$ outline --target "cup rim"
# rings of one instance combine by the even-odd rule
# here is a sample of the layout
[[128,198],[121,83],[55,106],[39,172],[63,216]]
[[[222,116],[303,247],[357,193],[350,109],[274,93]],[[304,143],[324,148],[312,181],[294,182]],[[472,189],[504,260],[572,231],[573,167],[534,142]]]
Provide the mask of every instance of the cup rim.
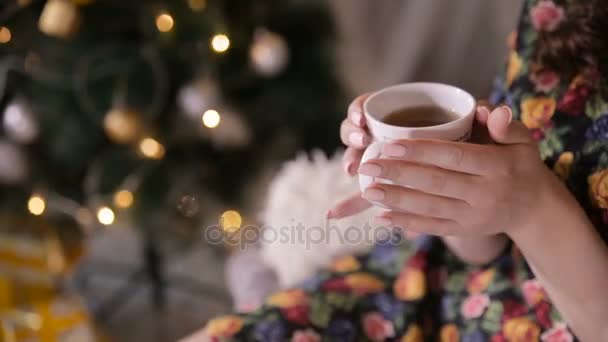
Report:
[[[410,83],[403,83],[390,86],[381,89],[374,92],[364,101],[363,108],[364,114],[367,120],[372,120],[377,125],[384,128],[411,130],[432,130],[438,128],[447,128],[458,125],[462,121],[466,120],[471,115],[475,113],[475,109],[477,105],[477,101],[475,99],[470,93],[463,89],[449,84],[434,82],[412,82]],[[391,125],[384,122],[370,114],[368,108],[369,102],[375,98],[385,92],[401,88],[419,87],[420,86],[437,86],[451,89],[462,93],[467,99],[473,103],[473,105],[469,113],[462,115],[457,119],[443,124],[423,127],[407,127]]]

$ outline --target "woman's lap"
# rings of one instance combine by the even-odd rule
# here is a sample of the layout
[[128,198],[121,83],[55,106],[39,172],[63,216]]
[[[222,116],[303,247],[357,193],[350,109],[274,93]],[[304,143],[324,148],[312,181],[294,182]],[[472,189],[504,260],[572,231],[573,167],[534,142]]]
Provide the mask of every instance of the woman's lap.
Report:
[[549,338],[551,334],[569,335],[558,314],[550,303],[540,284],[536,281],[515,248],[511,248],[490,264],[480,267],[468,266],[460,262],[437,238],[422,237],[413,242],[401,240],[378,245],[368,254],[356,257],[348,256],[336,259],[328,269],[319,272],[299,288],[283,291],[268,297],[263,306],[254,312],[221,317],[210,322],[206,328],[207,334],[218,339],[272,341],[352,341],[368,340],[377,341],[391,340],[416,341],[435,339],[450,341],[504,341],[508,340],[535,341],[542,335]]

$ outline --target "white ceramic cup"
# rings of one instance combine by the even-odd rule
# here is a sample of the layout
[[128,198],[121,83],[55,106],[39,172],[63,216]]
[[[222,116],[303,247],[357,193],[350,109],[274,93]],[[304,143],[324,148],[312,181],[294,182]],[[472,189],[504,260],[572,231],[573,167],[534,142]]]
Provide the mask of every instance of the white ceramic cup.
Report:
[[[370,95],[365,101],[363,106],[366,123],[373,140],[364,152],[361,162],[381,157],[382,143],[405,139],[432,139],[452,141],[465,141],[469,139],[471,132],[476,110],[476,102],[473,96],[460,88],[440,83],[406,83],[385,88]],[[423,127],[404,127],[391,125],[381,122],[383,118],[394,111],[410,107],[429,106],[429,105],[443,108],[457,114],[458,118],[445,124]],[[375,182],[374,177],[359,174],[359,184],[362,192]],[[386,179],[378,182],[387,183]]]

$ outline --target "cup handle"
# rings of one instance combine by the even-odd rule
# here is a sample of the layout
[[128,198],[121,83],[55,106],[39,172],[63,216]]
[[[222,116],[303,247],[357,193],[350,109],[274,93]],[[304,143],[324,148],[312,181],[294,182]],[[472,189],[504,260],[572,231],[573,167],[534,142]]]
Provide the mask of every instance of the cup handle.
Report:
[[[379,158],[381,155],[382,143],[375,141],[370,144],[366,149],[363,154],[361,160],[361,164],[371,159]],[[375,178],[370,176],[364,175],[359,174],[359,184],[361,192],[363,192],[371,185],[375,182]]]

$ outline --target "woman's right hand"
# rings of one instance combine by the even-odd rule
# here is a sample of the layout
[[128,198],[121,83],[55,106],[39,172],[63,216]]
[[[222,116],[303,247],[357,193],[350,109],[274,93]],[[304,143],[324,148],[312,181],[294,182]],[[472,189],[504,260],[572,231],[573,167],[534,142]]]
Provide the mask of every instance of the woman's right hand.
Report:
[[355,176],[359,167],[361,157],[365,149],[372,141],[372,139],[368,131],[363,113],[363,104],[370,94],[366,93],[356,98],[348,107],[347,117],[342,122],[340,132],[341,140],[347,147],[343,157],[343,166],[346,173],[351,176]]

